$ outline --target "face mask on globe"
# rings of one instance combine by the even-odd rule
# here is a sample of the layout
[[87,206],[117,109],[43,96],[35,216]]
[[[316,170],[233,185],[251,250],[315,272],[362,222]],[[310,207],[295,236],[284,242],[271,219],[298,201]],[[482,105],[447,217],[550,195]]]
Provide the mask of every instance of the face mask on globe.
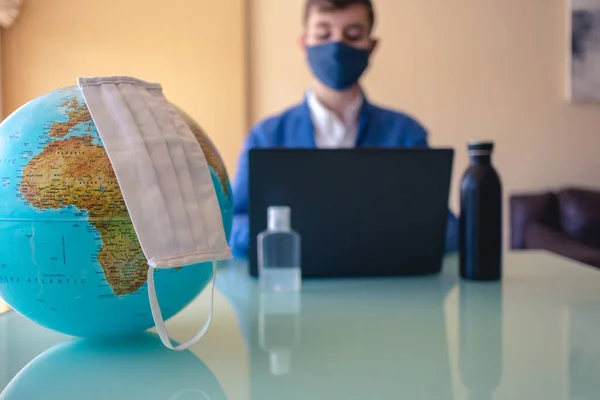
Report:
[[307,47],[308,61],[314,74],[322,83],[331,88],[337,90],[344,90],[356,84],[368,66],[370,54],[370,50],[366,49],[360,49],[346,44],[342,42],[330,42],[328,43]]
[[[176,350],[185,350],[200,340],[209,328],[212,319],[213,299],[217,261],[232,258],[226,239],[220,210],[207,161],[200,145],[186,123],[164,96],[160,85],[146,82],[132,77],[103,77],[79,78],[78,83],[112,165],[137,236],[149,266],[147,279],[149,302],[158,334],[166,347]],[[213,269],[210,312],[207,320],[196,336],[187,342],[174,347],[168,335],[156,295],[154,274],[156,269],[172,269],[211,261]]]

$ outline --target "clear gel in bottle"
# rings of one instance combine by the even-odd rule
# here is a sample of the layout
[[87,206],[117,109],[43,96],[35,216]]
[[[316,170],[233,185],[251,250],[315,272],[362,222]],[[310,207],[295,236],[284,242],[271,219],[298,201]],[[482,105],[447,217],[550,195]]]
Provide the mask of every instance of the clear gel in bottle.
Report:
[[271,292],[292,292],[301,290],[301,244],[300,235],[291,229],[291,209],[286,206],[270,206],[268,210],[268,228],[259,234],[257,240],[258,250],[259,284],[262,291]]

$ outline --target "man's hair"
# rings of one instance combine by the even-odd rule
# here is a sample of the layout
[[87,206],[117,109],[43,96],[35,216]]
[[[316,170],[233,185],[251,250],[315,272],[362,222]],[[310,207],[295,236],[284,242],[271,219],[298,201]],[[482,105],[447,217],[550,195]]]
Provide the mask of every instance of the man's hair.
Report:
[[372,29],[375,23],[375,14],[373,5],[371,0],[306,0],[305,8],[304,13],[304,22],[308,20],[309,12],[314,8],[315,8],[321,11],[328,11],[344,9],[348,7],[356,4],[365,6],[367,9],[369,22],[370,24],[370,29]]

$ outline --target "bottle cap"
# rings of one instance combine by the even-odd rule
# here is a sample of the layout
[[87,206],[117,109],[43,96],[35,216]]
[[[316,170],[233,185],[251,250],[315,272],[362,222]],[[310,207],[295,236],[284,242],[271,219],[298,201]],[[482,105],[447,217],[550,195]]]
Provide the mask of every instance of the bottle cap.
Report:
[[490,141],[481,141],[473,140],[468,142],[468,149],[471,155],[487,155],[491,154],[494,149],[494,142]]
[[289,230],[291,225],[290,220],[291,209],[287,206],[270,206],[268,209],[268,226],[270,230]]
[[287,350],[278,350],[270,353],[270,371],[272,375],[279,376],[284,375],[290,373],[291,369],[291,351]]

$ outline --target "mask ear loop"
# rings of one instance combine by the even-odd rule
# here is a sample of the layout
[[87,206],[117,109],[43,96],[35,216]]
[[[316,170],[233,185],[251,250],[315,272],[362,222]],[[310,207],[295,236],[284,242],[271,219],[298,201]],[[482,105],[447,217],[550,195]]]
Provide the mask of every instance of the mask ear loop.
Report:
[[209,315],[205,323],[198,333],[193,338],[187,342],[174,347],[168,334],[162,315],[158,302],[155,288],[154,277],[155,268],[151,266],[148,270],[148,275],[147,279],[148,283],[148,290],[150,305],[157,331],[162,342],[166,347],[172,350],[179,351],[185,350],[187,349],[199,341],[206,333],[211,323],[213,315],[214,297],[214,292],[216,277],[216,269],[217,261],[212,261],[213,271],[210,299],[210,308]]

